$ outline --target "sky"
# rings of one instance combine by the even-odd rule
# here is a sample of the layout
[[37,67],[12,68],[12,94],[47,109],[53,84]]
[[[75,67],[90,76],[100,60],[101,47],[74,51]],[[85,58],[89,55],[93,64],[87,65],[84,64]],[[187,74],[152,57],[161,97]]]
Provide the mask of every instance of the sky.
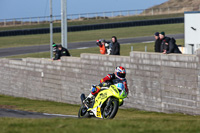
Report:
[[[67,13],[69,14],[90,13],[98,12],[113,11],[127,10],[144,9],[160,4],[167,1],[168,0],[67,0]],[[49,16],[49,0],[0,0],[0,19],[21,18],[28,17]],[[53,10],[53,15],[60,15],[61,13],[61,0],[52,0]]]

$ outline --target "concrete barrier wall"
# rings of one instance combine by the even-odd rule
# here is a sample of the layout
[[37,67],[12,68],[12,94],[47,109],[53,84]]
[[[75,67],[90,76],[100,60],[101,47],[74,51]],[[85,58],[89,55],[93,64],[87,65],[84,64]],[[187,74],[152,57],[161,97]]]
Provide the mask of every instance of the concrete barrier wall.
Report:
[[82,93],[89,94],[91,85],[94,84],[99,84],[100,79],[109,73],[113,73],[116,66],[120,65],[125,67],[127,71],[127,76],[129,91],[129,95],[124,104],[123,107],[130,108],[134,108],[151,111],[164,112],[168,113],[173,112],[178,112],[196,115],[196,114],[200,114],[200,97],[199,92],[200,88],[199,67],[199,55],[197,50],[197,55],[177,55],[173,54],[167,55],[157,53],[131,52],[129,56],[113,56],[94,54],[81,54],[81,58],[75,57],[63,57],[61,61],[53,61],[46,59],[27,58],[20,60],[16,60],[0,59],[0,93],[3,94],[19,97],[24,97],[34,99],[38,99],[77,104],[80,104],[80,94]]

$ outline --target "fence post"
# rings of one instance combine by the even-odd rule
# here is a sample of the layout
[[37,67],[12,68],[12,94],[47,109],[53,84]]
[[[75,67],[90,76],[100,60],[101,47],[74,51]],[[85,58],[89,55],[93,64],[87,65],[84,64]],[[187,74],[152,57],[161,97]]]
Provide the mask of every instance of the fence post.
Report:
[[4,19],[4,26],[6,26],[6,19]]
[[145,46],[145,52],[147,52],[147,46]]
[[52,20],[56,22],[56,17],[55,16],[53,17],[54,19]]
[[15,25],[15,19],[13,19],[13,25]]
[[133,51],[133,46],[131,46],[131,51]]
[[39,23],[39,17],[37,19],[38,21],[38,25]]
[[44,22],[45,23],[47,23],[47,17],[43,18],[45,19]]
[[103,12],[104,20],[106,18],[105,13],[106,12]]
[[154,9],[152,7],[152,15],[154,15]]
[[170,7],[168,7],[168,15],[170,11]]
[[21,25],[23,25],[23,19],[21,17]]

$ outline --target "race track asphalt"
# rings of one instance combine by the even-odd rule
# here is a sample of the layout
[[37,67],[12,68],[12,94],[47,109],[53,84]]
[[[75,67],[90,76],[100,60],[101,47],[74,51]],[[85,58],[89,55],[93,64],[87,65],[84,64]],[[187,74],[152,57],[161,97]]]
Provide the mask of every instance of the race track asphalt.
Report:
[[52,118],[56,117],[65,118],[76,118],[78,117],[74,115],[70,115],[56,114],[40,113],[34,112],[22,111],[18,110],[6,109],[0,108],[0,118],[3,117],[8,117],[23,118]]
[[[30,46],[20,47],[4,48],[0,49],[0,57],[12,56],[16,55],[25,54],[41,52],[46,52],[50,50],[50,46],[48,45],[39,45],[35,46]],[[147,36],[143,37],[127,38],[122,39],[118,39],[118,42],[121,44],[137,43],[141,43],[150,42],[154,41],[154,37],[152,36]],[[97,47],[96,42],[94,41],[89,41],[87,42],[78,42],[68,43],[68,49],[80,49],[93,47]],[[176,39],[182,39],[184,38],[184,34],[171,34],[166,36],[170,37],[174,37]]]

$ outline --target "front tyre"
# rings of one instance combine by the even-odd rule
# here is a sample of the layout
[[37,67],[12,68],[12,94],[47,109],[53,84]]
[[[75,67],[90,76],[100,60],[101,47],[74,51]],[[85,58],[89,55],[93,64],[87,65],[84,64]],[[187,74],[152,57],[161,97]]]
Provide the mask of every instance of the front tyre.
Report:
[[117,113],[119,106],[119,101],[116,99],[112,98],[109,100],[111,100],[110,104],[105,106],[105,108],[103,110],[103,118],[106,119],[113,119]]
[[78,113],[78,118],[89,118],[90,116],[88,112],[87,113],[87,108],[83,105],[81,105],[81,106]]

